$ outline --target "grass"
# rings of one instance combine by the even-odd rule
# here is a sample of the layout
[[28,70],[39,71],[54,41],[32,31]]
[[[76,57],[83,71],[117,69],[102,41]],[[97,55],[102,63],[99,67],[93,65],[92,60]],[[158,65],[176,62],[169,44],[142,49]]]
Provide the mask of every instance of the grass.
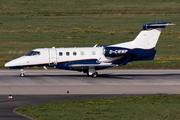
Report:
[[180,58],[180,50],[178,46],[180,45],[180,16],[179,18],[180,10],[180,3],[176,0],[171,1],[161,0],[154,2],[149,0],[145,1],[141,0],[135,1],[122,1],[116,0],[109,2],[108,0],[88,1],[84,1],[74,0],[70,2],[53,0],[51,1],[41,0],[37,1],[17,0],[19,1],[10,0],[8,1],[2,0],[0,12],[0,68],[4,68],[4,64],[9,60],[14,59],[23,55],[29,51],[36,48],[61,47],[85,47],[94,46],[95,44],[102,45],[107,45],[130,41],[134,39],[141,30],[143,24],[148,23],[169,21],[176,24],[176,26],[167,27],[165,31],[163,31],[158,43],[156,47],[157,53],[155,58],[160,58],[169,59],[168,62],[163,62],[159,60],[142,62],[131,63],[131,66],[124,66],[120,68],[180,68],[179,60],[169,58]]
[[156,95],[154,96],[128,96],[116,98],[103,98],[87,100],[79,100],[69,101],[57,102],[35,105],[27,106],[17,109],[17,111],[23,114],[25,114],[37,120],[60,120],[58,119],[65,120],[110,120],[108,119],[115,120],[131,120],[129,119],[138,120],[159,120],[163,119],[164,120],[179,119],[180,117],[180,96],[178,95]]
[[25,0],[11,0],[5,1],[7,0],[1,0],[1,4],[0,6],[1,8],[0,13],[2,14],[15,15],[17,14],[22,15],[22,14],[31,15],[56,16],[71,15],[78,14],[76,15],[87,14],[138,14],[178,14],[180,13],[179,2],[178,0],[170,0],[172,1],[166,0],[157,0],[159,1],[153,0],[145,0],[147,1],[139,0],[134,1],[128,0],[125,1],[121,0],[115,0],[111,1],[107,0],[91,0],[87,1],[75,0],[70,1],[72,2],[60,0],[62,1],[52,0],[51,1],[45,0],[40,0],[36,1],[32,0],[33,1]]

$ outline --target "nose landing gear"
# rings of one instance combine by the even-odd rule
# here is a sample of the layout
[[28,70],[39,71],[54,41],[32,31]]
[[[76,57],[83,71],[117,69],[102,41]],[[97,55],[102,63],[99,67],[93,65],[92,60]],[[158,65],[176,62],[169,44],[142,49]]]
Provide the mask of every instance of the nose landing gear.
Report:
[[25,72],[22,68],[21,70],[20,77],[24,77],[25,76]]

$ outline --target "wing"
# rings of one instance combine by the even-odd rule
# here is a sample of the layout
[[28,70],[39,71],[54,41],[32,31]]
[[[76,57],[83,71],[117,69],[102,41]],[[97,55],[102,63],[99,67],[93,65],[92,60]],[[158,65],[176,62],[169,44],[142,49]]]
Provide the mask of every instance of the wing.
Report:
[[119,64],[106,63],[103,63],[99,64],[74,64],[68,66],[70,67],[106,67],[119,66]]
[[103,63],[99,64],[75,64],[69,65],[69,67],[71,70],[75,70],[82,71],[85,73],[87,72],[90,67],[94,67],[96,69],[94,70],[99,70],[104,69],[109,67],[118,66],[120,65],[118,64],[106,63]]

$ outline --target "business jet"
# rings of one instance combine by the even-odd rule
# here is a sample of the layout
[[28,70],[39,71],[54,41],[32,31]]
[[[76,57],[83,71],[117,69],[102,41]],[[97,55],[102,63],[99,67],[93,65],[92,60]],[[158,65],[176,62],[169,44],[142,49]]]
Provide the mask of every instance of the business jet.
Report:
[[89,76],[96,77],[98,76],[97,70],[101,70],[109,67],[116,66],[126,65],[128,62],[146,60],[153,60],[156,53],[155,47],[161,32],[166,26],[173,25],[175,25],[170,22],[155,22],[157,23],[144,24],[142,30],[138,35],[133,41],[105,46],[97,46],[97,43],[94,47],[64,48],[54,48],[56,47],[48,48],[41,48],[35,49],[31,51],[25,55],[19,58],[13,60],[5,64],[5,67],[7,67],[10,69],[21,69],[20,77],[24,77],[25,76],[24,71],[24,67],[28,67],[41,66],[45,68],[43,69],[48,69],[45,67],[49,66],[60,69],[72,70],[76,70],[85,73]]

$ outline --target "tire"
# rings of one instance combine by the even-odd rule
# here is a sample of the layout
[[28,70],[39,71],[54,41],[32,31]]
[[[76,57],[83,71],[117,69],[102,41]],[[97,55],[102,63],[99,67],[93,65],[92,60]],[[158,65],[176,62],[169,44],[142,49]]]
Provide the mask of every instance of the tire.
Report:
[[26,74],[22,73],[21,72],[20,77],[24,77],[25,75]]
[[98,76],[98,73],[96,72],[92,74],[92,77],[95,78]]

